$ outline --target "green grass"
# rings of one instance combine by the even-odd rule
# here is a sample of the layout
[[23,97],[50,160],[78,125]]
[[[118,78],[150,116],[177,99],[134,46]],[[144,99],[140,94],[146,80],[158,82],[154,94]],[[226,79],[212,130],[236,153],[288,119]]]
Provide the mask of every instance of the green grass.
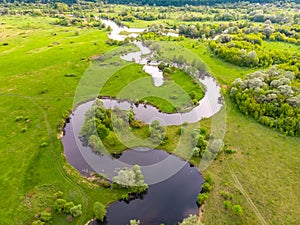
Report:
[[[53,193],[61,189],[65,194],[65,198],[77,204],[82,203],[84,214],[71,224],[81,224],[92,217],[92,207],[95,200],[107,204],[120,198],[122,192],[92,186],[67,164],[62,156],[63,148],[61,142],[57,137],[57,127],[72,107],[75,90],[82,75],[90,64],[89,58],[112,49],[105,44],[106,34],[96,29],[79,30],[79,36],[74,35],[75,28],[55,26],[51,25],[56,19],[23,16],[19,17],[1,16],[0,35],[0,159],[0,210],[1,224],[27,224],[33,220],[35,215],[53,204]],[[227,97],[226,99],[227,115],[227,131],[225,139],[226,149],[233,149],[237,153],[230,155],[221,153],[207,171],[213,174],[215,184],[206,205],[203,220],[204,224],[256,224],[260,223],[251,206],[236,186],[231,170],[268,224],[296,224],[300,221],[299,174],[300,142],[299,138],[286,137],[258,123],[252,119],[240,113]],[[190,49],[202,59],[221,84],[230,84],[235,78],[244,76],[253,70],[237,67],[218,59],[210,54],[205,43],[198,43],[193,40],[186,40],[178,44]],[[232,202],[243,206],[244,214],[240,217],[234,216],[230,210],[225,211],[220,193],[223,189],[233,194]],[[183,146],[188,146],[188,139],[183,138],[181,145],[175,140],[166,150],[184,157],[187,153]],[[53,224],[69,224],[63,216],[53,212]],[[268,48],[285,48],[287,44],[268,42],[263,44]],[[176,128],[169,128],[169,134],[175,136]],[[200,122],[209,127],[211,119]],[[147,79],[149,85],[152,78],[144,76],[140,77]],[[75,74],[75,77],[65,77],[64,74]],[[16,122],[15,118],[23,116],[22,120]],[[193,130],[192,124],[184,129]],[[44,142],[49,144],[45,147],[39,146]],[[10,44],[2,47],[1,43]],[[292,51],[298,51],[292,46]],[[59,41],[59,45],[52,44]]]
[[171,113],[177,111],[183,111],[192,105],[191,99],[189,95],[192,91],[196,94],[195,98],[198,102],[203,96],[203,92],[199,84],[193,82],[192,78],[186,73],[177,69],[166,78],[165,84],[159,87],[154,86],[151,76],[144,72],[141,65],[136,64],[132,64],[123,68],[112,76],[105,84],[100,93],[101,96],[110,96],[122,99],[133,99],[134,101],[145,100],[159,109],[164,112]]
[[[208,170],[212,173],[215,181],[214,188],[205,207],[205,211],[203,220],[205,224],[260,224],[254,211],[236,186],[230,172],[230,168],[237,177],[239,181],[268,224],[297,224],[299,220],[300,201],[297,189],[300,184],[298,171],[300,152],[300,142],[299,138],[286,137],[258,123],[253,119],[246,116],[239,112],[235,106],[230,104],[230,100],[227,98],[227,130],[225,140],[225,149],[231,149],[237,152],[231,155],[221,153]],[[225,210],[223,204],[223,199],[219,193],[224,190],[228,191],[234,195],[232,202],[239,204],[244,208],[244,214],[240,217],[234,216],[230,210]]]
[[[226,97],[227,119],[226,123],[227,127],[225,139],[225,149],[232,149],[237,152],[232,155],[221,153],[205,173],[209,172],[212,173],[215,181],[214,188],[205,206],[205,210],[203,220],[204,224],[261,224],[250,205],[237,187],[230,172],[230,168],[237,177],[242,186],[258,209],[262,216],[268,224],[297,224],[300,218],[298,212],[300,209],[300,200],[296,190],[299,185],[299,176],[297,173],[300,156],[300,139],[284,136],[277,132],[256,122],[253,118],[244,115],[232,104],[230,99]],[[206,64],[210,70],[218,79],[221,84],[229,84],[235,79],[239,77],[243,77],[253,70],[237,67],[211,56],[205,43],[197,45],[194,49],[191,42],[183,44],[199,55]],[[219,193],[224,190],[231,192],[234,196],[232,202],[235,204],[240,204],[244,210],[244,214],[240,217],[233,215],[232,211],[224,209],[223,199]],[[202,122],[208,125],[212,122],[210,119]],[[275,48],[278,43],[274,43]]]
[[[65,159],[61,155],[63,151],[61,141],[57,138],[58,126],[72,107],[75,89],[82,75],[90,64],[89,59],[92,55],[99,54],[112,49],[105,44],[106,34],[96,29],[90,29],[80,30],[79,36],[75,36],[73,32],[76,28],[62,27],[49,24],[53,19],[34,17],[15,17],[1,16],[1,22],[5,24],[0,26],[2,31],[0,42],[6,42],[10,45],[0,47],[0,143],[1,159],[0,189],[2,194],[0,198],[0,208],[1,224],[27,224],[34,219],[35,215],[53,206],[53,193],[61,189],[65,194],[65,198],[77,204],[83,203],[83,215],[79,218],[74,220],[73,224],[82,224],[92,217],[92,207],[94,201],[100,201],[106,204],[120,198],[122,192],[92,186],[84,179],[79,177],[76,171],[65,163]],[[53,224],[69,224],[64,217],[53,212]],[[16,123],[15,119],[21,116],[25,118]],[[65,77],[64,74],[74,74],[76,77]],[[60,45],[47,46],[54,42],[59,42]],[[49,145],[45,147],[39,147],[44,142]],[[50,35],[56,32],[56,36]]]
[[294,44],[283,42],[277,42],[265,41],[264,40],[263,45],[267,50],[275,50],[277,49],[282,51],[297,52],[300,50],[300,46],[298,46]]

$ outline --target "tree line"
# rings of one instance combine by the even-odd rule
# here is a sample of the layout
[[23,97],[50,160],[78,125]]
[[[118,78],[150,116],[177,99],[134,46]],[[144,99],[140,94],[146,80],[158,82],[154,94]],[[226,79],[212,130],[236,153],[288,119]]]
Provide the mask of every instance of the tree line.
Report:
[[[178,6],[191,5],[195,6],[204,5],[209,5],[222,4],[231,3],[242,2],[259,3],[263,4],[264,3],[276,3],[279,1],[275,0],[238,0],[240,1],[234,0],[105,0],[107,1],[103,1],[103,2],[111,4],[118,4],[133,5],[131,4],[138,5],[147,5],[154,6],[152,5],[161,6]],[[18,0],[18,2],[37,3],[44,3],[59,2],[63,2],[69,4],[74,4],[79,2],[79,0]],[[15,2],[15,0],[0,0],[0,3],[5,2]],[[300,0],[292,0],[289,2],[293,2],[300,3]],[[97,0],[89,0],[89,2],[97,2]],[[288,2],[285,0],[281,2]]]

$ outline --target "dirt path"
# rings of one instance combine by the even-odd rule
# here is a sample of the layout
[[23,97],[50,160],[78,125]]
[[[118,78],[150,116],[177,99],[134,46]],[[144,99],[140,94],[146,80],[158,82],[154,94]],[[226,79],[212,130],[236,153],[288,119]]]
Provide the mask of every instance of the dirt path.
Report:
[[268,225],[268,224],[263,217],[260,212],[255,205],[248,194],[244,189],[240,182],[239,181],[236,175],[233,171],[229,163],[227,161],[227,164],[233,179],[235,184],[236,188],[240,190],[240,191],[243,195],[255,213],[262,225]]

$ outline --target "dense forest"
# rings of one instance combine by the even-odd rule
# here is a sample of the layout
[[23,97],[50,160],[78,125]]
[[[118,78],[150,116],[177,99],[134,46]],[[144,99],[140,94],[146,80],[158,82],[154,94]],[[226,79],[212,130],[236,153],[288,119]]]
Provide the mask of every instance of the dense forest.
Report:
[[[300,3],[300,0],[283,1],[271,0],[238,0],[240,1],[234,0],[106,0],[102,2],[113,4],[124,4],[128,5],[132,4],[139,5],[145,5],[170,6],[174,6],[195,5],[193,6],[202,5],[209,5],[222,4],[240,2],[245,1],[243,2],[258,3],[272,3],[289,2],[293,2]],[[40,2],[44,3],[55,2],[64,2],[70,4],[78,3],[80,1],[76,0],[19,0],[19,2]],[[15,0],[0,0],[0,3],[7,2],[15,2]],[[89,0],[92,2],[97,2],[97,0]]]

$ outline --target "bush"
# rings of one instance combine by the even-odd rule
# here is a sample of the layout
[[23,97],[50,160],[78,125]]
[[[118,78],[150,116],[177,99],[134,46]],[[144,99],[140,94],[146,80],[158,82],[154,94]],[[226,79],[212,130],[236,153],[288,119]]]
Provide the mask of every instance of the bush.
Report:
[[226,149],[225,152],[227,154],[233,154],[235,152],[231,149]]
[[196,215],[189,215],[189,217],[184,219],[181,223],[178,224],[180,225],[200,225],[203,223],[199,222],[199,221]]
[[205,182],[206,182],[211,185],[214,183],[211,173],[207,173],[204,178]]
[[211,191],[212,190],[212,186],[207,182],[204,182],[203,186],[202,184],[202,192],[207,193]]
[[43,222],[50,222],[51,218],[51,213],[47,212],[42,212],[41,215],[40,220]]
[[64,207],[64,211],[66,214],[70,214],[71,207],[72,208],[75,206],[73,202],[68,202],[66,203],[65,203]]
[[232,208],[234,214],[240,216],[243,214],[243,210],[241,206],[239,205],[234,205]]
[[208,193],[200,193],[199,195],[198,193],[197,200],[198,205],[200,205],[200,206],[204,204],[204,203],[208,198],[209,194],[208,196]]
[[44,142],[40,144],[40,147],[44,147],[48,146],[48,143],[46,142]]
[[77,217],[81,215],[82,213],[82,205],[80,204],[78,205],[77,205],[73,207],[70,209],[70,213],[73,217]]
[[226,191],[221,191],[221,196],[226,200],[232,199],[233,195],[232,197],[232,194]]
[[45,223],[40,220],[39,220],[32,222],[32,224],[30,225],[44,225]]
[[106,210],[104,205],[103,204],[99,202],[95,202],[93,207],[93,211],[95,216],[97,220],[103,221],[106,214]]
[[202,151],[200,148],[196,147],[194,147],[192,151],[193,151],[193,156],[196,157],[201,157]]
[[64,211],[64,207],[66,203],[66,200],[64,199],[58,198],[60,199],[58,199],[55,201],[54,206],[55,210],[59,212],[60,213],[62,213]]
[[59,192],[54,193],[54,198],[56,199],[64,197],[63,196],[63,192],[61,191],[57,191]]
[[231,203],[229,200],[225,200],[224,203],[224,207],[226,210],[231,207],[232,204]]
[[140,224],[140,220],[130,220],[130,225],[139,225]]

